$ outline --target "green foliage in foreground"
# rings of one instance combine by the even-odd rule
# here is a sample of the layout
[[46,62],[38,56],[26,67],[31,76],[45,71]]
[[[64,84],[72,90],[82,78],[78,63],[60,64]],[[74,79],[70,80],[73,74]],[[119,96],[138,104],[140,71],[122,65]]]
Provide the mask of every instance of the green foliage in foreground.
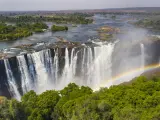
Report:
[[51,29],[53,32],[60,31],[67,31],[68,29],[68,27],[66,26],[59,26],[53,25]]
[[13,99],[11,100],[4,99],[0,100],[0,120],[160,120],[160,78],[155,77],[151,79],[148,79],[144,77],[138,77],[130,83],[126,84],[122,84],[117,86],[113,86],[109,88],[102,88],[98,91],[94,92],[88,87],[83,87],[85,86],[80,87],[75,84],[70,84],[62,90],[58,91],[50,90],[38,95],[33,91],[28,92],[22,97],[21,102],[19,102]]
[[0,23],[0,40],[14,40],[25,37],[29,36],[33,34],[33,32],[44,32],[44,29],[46,29],[49,27],[44,23],[38,22],[36,23],[31,24],[27,23],[18,23],[15,25],[8,25],[4,23]]

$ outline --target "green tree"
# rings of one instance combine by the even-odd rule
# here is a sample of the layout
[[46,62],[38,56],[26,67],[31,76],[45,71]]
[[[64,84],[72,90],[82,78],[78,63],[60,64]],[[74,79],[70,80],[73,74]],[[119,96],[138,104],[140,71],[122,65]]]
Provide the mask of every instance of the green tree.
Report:
[[51,30],[56,32],[57,31],[67,31],[68,29],[68,27],[66,26],[59,26],[53,25],[51,29]]

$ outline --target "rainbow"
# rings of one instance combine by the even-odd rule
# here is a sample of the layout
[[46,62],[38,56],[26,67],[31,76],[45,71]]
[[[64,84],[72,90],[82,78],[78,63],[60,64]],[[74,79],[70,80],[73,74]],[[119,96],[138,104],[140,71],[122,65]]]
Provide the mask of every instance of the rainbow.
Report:
[[[115,76],[108,80],[106,80],[100,84],[100,87],[109,87],[113,85],[117,85],[121,83],[129,81],[134,78],[140,75],[144,72],[154,69],[155,69],[160,67],[160,64],[152,64],[150,65],[146,65],[148,66],[138,68],[125,72],[122,73]],[[97,90],[99,89],[94,89]]]

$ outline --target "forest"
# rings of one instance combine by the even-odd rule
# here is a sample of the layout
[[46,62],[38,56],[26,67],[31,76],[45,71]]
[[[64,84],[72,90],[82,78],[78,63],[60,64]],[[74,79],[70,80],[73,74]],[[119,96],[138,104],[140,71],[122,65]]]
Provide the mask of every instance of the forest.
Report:
[[0,41],[10,40],[14,40],[29,36],[33,34],[33,32],[45,32],[43,31],[49,27],[44,23],[40,22],[34,23],[18,23],[14,25],[8,25],[5,23],[1,22],[0,25]]
[[79,13],[75,13],[73,14],[62,14],[46,15],[18,15],[12,16],[0,15],[0,21],[5,22],[17,23],[18,22],[55,22],[57,24],[62,24],[60,23],[68,24],[66,23],[79,24],[89,24],[93,22],[93,19],[91,19],[92,15]]
[[53,25],[51,29],[53,32],[60,31],[67,31],[68,29],[68,27],[66,26],[61,26]]
[[157,16],[153,16],[139,20],[140,21],[136,22],[136,25],[147,28],[158,30],[160,30],[160,17],[158,14]]
[[[43,16],[39,15],[16,15],[10,16],[4,15],[0,15],[0,41],[16,40],[21,38],[30,36],[34,33],[44,32],[48,27],[45,22],[53,22],[57,24],[69,24],[67,23],[74,24],[89,24],[93,22],[93,19],[91,19],[92,15],[88,14],[76,13],[72,14],[63,14],[47,15]],[[53,31],[67,31],[69,27],[65,26],[59,26],[53,25],[51,29]]]
[[73,83],[71,83],[66,87],[62,90],[58,91],[53,90],[49,90],[39,95],[32,91],[29,92],[22,96],[21,101],[18,101],[14,99],[10,100],[4,97],[0,97],[0,120],[160,120],[160,78],[158,77],[147,78],[143,76],[140,76],[128,83],[122,84],[116,86],[112,86],[109,88],[102,88],[98,91],[93,91],[91,88],[82,86],[81,87]]

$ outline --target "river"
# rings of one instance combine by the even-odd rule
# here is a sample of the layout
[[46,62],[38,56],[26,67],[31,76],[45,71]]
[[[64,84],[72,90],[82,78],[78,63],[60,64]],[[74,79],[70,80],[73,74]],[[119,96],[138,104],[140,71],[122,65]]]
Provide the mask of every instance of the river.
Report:
[[[17,40],[12,41],[8,41],[0,42],[0,49],[8,48],[18,46],[24,44],[33,44],[39,42],[48,42],[52,43],[57,41],[56,36],[60,36],[65,39],[69,41],[74,41],[85,42],[91,39],[93,40],[94,39],[98,38],[98,36],[97,29],[101,27],[106,25],[114,27],[117,27],[124,30],[128,30],[133,28],[133,27],[130,23],[129,25],[127,19],[131,18],[130,17],[130,16],[117,15],[116,20],[113,20],[111,17],[111,15],[104,16],[102,15],[95,15],[93,18],[95,22],[93,24],[85,25],[77,25],[77,27],[72,27],[72,25],[67,25],[69,26],[69,30],[66,32],[55,32],[53,33],[49,30],[45,31],[47,32],[34,34],[32,36],[25,38]],[[54,23],[47,23],[50,28],[51,26]]]

